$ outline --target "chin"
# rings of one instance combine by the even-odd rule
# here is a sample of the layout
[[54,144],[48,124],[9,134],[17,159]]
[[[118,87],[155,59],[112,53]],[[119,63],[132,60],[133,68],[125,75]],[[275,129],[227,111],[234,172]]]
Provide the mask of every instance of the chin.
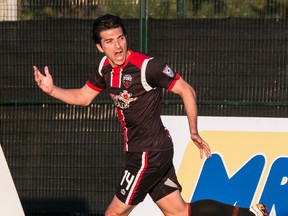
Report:
[[126,61],[122,61],[120,62],[115,62],[115,65],[120,66],[122,66],[125,62]]

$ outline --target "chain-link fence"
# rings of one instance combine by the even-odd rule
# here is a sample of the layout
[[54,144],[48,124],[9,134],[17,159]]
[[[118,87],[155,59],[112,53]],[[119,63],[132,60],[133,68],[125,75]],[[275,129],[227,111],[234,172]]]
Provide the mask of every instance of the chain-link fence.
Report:
[[[48,65],[57,85],[68,88],[77,88],[83,85],[101,56],[97,51],[91,39],[91,28],[95,17],[105,13],[112,13],[122,16],[127,27],[129,47],[135,50],[142,50],[165,61],[194,87],[197,93],[199,109],[199,115],[216,116],[288,117],[288,103],[288,58],[287,1],[225,1],[191,0],[149,1],[59,0],[50,1],[22,0],[16,2],[17,7],[6,6],[5,1],[0,1],[0,13],[5,21],[0,22],[0,110],[1,142],[25,211],[27,215],[71,215],[75,214],[102,215],[112,197],[121,172],[122,162],[122,139],[114,108],[107,94],[103,93],[88,107],[79,107],[64,104],[45,95],[35,85],[32,66],[36,64],[40,68]],[[177,96],[164,92],[163,97],[163,115],[185,115],[182,103]],[[8,7],[15,12],[7,13]]]

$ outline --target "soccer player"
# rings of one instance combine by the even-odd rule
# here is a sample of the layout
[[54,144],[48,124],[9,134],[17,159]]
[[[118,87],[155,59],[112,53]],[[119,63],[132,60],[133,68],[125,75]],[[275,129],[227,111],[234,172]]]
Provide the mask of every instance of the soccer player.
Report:
[[[114,197],[104,215],[128,215],[136,205],[143,201],[148,193],[164,214],[168,216],[190,215],[190,205],[185,202],[181,195],[181,186],[177,179],[173,163],[173,144],[168,130],[164,126],[160,118],[162,89],[165,89],[179,95],[183,100],[189,124],[191,138],[200,151],[200,158],[211,156],[210,146],[199,136],[197,125],[197,114],[196,95],[194,89],[177,73],[162,61],[142,53],[134,51],[128,48],[125,28],[121,19],[117,16],[107,14],[96,19],[93,25],[92,36],[97,48],[104,56],[83,87],[76,89],[64,89],[54,85],[51,75],[46,65],[43,75],[34,65],[34,76],[39,88],[49,95],[66,103],[70,104],[86,106],[90,104],[94,98],[104,90],[108,92],[115,105],[121,126],[124,139],[125,163],[125,168]],[[191,212],[195,210],[192,205]]]

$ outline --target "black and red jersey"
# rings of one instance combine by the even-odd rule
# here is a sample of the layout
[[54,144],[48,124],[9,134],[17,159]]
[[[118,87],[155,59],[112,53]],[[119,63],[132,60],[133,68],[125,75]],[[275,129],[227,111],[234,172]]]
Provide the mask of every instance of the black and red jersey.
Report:
[[100,63],[92,74],[87,82],[88,86],[97,91],[107,90],[111,97],[117,109],[118,118],[121,124],[125,145],[123,150],[133,152],[156,151],[162,151],[172,149],[173,145],[167,129],[164,127],[160,117],[161,111],[161,98],[163,89],[171,90],[175,82],[181,77],[163,62],[159,60],[139,52],[134,52],[129,49],[130,53],[124,65],[116,67],[111,66],[106,56],[102,58]]

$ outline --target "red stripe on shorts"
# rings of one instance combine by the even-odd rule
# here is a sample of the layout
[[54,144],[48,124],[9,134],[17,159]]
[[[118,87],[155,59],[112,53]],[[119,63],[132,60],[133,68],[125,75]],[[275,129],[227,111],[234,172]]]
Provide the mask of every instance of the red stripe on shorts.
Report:
[[138,172],[136,176],[136,178],[131,189],[129,194],[128,195],[126,204],[130,205],[134,197],[136,191],[138,187],[140,182],[141,182],[143,176],[148,165],[148,152],[143,152],[142,157],[142,163],[141,167]]

